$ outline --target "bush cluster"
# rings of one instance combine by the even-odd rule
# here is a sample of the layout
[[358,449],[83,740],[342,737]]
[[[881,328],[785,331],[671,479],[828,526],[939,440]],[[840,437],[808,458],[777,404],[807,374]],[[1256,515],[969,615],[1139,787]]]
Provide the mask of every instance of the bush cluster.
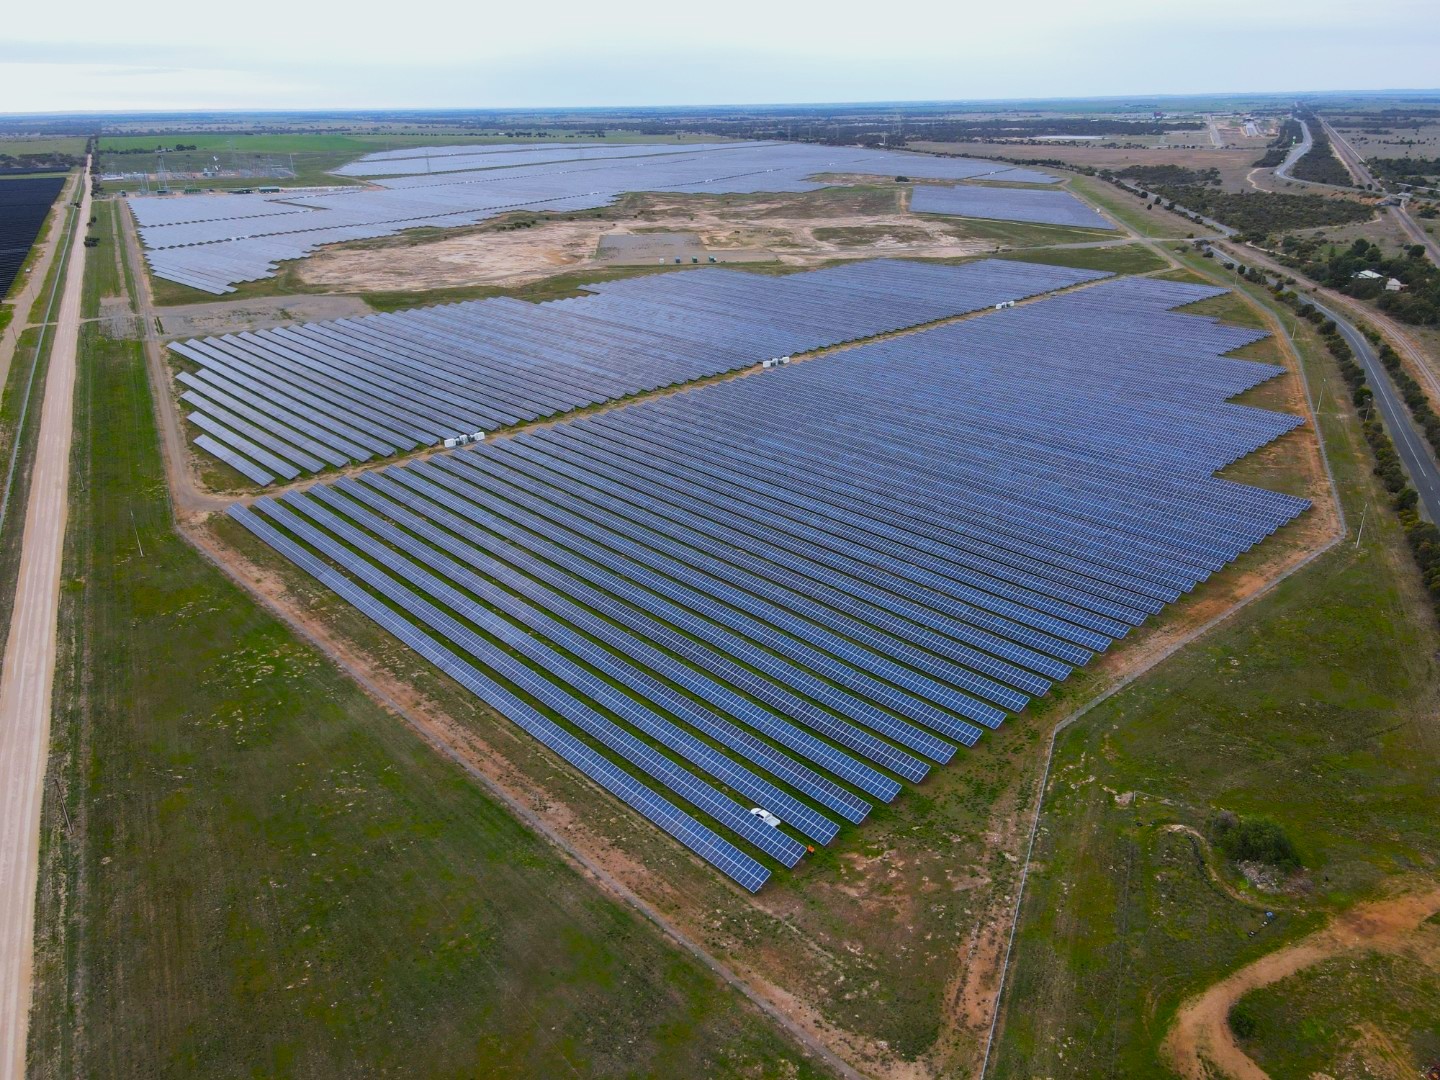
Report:
[[[1430,262],[1421,245],[1411,245],[1395,255],[1387,255],[1382,248],[1361,238],[1345,247],[1335,247],[1317,239],[1288,237],[1280,243],[1284,262],[1315,280],[1355,298],[1367,301],[1401,321],[1416,325],[1440,325],[1440,269]],[[1385,280],[1392,277],[1402,281],[1408,288],[1399,292],[1385,291]],[[1361,270],[1373,270],[1382,275],[1380,279],[1365,279],[1354,277]]]
[[1328,137],[1319,121],[1312,115],[1307,115],[1313,140],[1312,148],[1298,159],[1290,173],[1297,179],[1318,183],[1346,187],[1353,186],[1353,179],[1335,153]]
[[1233,862],[1255,862],[1271,866],[1283,871],[1293,871],[1300,868],[1301,860],[1293,843],[1280,825],[1269,819],[1260,817],[1240,818],[1232,813],[1221,813],[1211,821],[1212,838],[1217,847]]

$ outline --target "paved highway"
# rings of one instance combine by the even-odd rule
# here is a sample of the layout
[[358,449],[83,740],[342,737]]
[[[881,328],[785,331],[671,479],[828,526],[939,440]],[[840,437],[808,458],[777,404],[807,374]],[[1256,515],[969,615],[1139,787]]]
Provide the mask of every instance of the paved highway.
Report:
[[1418,494],[1424,516],[1433,523],[1440,523],[1440,469],[1424,435],[1417,429],[1405,404],[1368,339],[1332,308],[1307,297],[1308,301],[1337,324],[1341,334],[1354,351],[1357,359],[1364,369],[1374,394],[1374,400],[1394,443],[1396,450]]
[[[1361,157],[1337,131],[1326,121],[1322,120],[1322,124],[1338,156],[1359,184],[1379,186]],[[1440,244],[1423,230],[1410,215],[1405,205],[1387,207],[1388,211],[1402,230],[1413,242],[1422,245],[1431,261],[1440,266]]]
[[[1298,160],[1313,147],[1313,139],[1308,124],[1294,117],[1300,125],[1302,132],[1302,141],[1291,148],[1284,161],[1275,171],[1275,175],[1287,180],[1296,180],[1290,175],[1289,171]],[[1303,183],[1306,181],[1295,181]]]

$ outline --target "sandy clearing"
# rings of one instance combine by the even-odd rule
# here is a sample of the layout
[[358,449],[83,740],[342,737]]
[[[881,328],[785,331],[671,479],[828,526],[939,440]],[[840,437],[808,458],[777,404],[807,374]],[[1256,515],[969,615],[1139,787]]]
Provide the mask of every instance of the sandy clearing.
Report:
[[1253,962],[1182,1004],[1162,1049],[1172,1066],[1187,1080],[1208,1080],[1217,1068],[1223,1075],[1241,1080],[1268,1080],[1268,1075],[1239,1047],[1228,1025],[1229,1010],[1246,992],[1278,981],[1323,960],[1357,948],[1390,951],[1403,947],[1425,920],[1440,910],[1440,887],[1432,883],[1414,892],[1357,906],[1337,916],[1329,925],[1290,945]]
[[[308,285],[358,291],[398,292],[485,285],[516,286],[566,272],[583,272],[615,265],[615,259],[596,254],[601,237],[655,231],[657,223],[643,219],[622,223],[598,218],[573,221],[544,220],[530,228],[506,229],[486,228],[418,243],[322,251],[299,264],[298,277]],[[998,244],[957,235],[952,225],[902,214],[772,217],[758,216],[771,206],[762,204],[744,210],[708,211],[690,206],[684,220],[664,219],[664,232],[695,234],[706,252],[726,262],[774,259],[798,267],[837,258],[872,258],[877,256],[956,257],[994,252]]]
[[[68,508],[69,459],[72,431],[72,409],[86,248],[72,244],[54,335],[25,524],[13,614],[0,682],[0,783],[4,790],[0,813],[0,1048],[0,1080],[17,1080],[24,1075],[30,1002],[40,822],[50,724],[63,538]],[[82,176],[79,223],[88,220],[91,205],[89,186]],[[83,223],[73,235],[84,236]]]

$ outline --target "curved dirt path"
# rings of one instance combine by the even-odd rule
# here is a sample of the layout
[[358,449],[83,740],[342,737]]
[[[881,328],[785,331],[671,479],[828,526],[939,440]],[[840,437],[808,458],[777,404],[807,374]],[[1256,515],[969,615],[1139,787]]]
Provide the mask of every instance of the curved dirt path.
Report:
[[72,406],[86,250],[82,244],[91,205],[88,167],[81,175],[81,203],[66,270],[47,374],[12,617],[0,680],[0,1080],[17,1080],[25,1074],[26,1039],[30,1002],[40,820],[48,749],[63,540],[68,506],[69,459],[72,434]]
[[1359,905],[1337,916],[1330,924],[1287,947],[1263,957],[1183,1003],[1162,1048],[1172,1067],[1187,1080],[1204,1080],[1218,1073],[1239,1080],[1268,1080],[1267,1074],[1239,1047],[1228,1025],[1228,1011],[1245,993],[1280,980],[1330,957],[1361,947],[1389,951],[1398,948],[1425,920],[1440,910],[1440,886],[1432,884],[1423,890],[1384,900]]

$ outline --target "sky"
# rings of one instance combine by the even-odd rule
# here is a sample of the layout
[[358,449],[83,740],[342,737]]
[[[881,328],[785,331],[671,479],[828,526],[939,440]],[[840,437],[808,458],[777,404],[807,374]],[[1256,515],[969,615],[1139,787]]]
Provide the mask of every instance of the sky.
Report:
[[673,0],[546,0],[544,4],[463,0],[246,0],[235,2],[81,0],[55,8],[39,3],[11,4],[0,32],[0,110],[9,112],[183,109],[492,108],[967,99],[1440,87],[1440,3],[1425,0],[1207,0],[1203,3],[1119,0],[1031,0],[1024,4],[966,0],[917,0],[896,4],[842,0],[723,0],[706,4]]

